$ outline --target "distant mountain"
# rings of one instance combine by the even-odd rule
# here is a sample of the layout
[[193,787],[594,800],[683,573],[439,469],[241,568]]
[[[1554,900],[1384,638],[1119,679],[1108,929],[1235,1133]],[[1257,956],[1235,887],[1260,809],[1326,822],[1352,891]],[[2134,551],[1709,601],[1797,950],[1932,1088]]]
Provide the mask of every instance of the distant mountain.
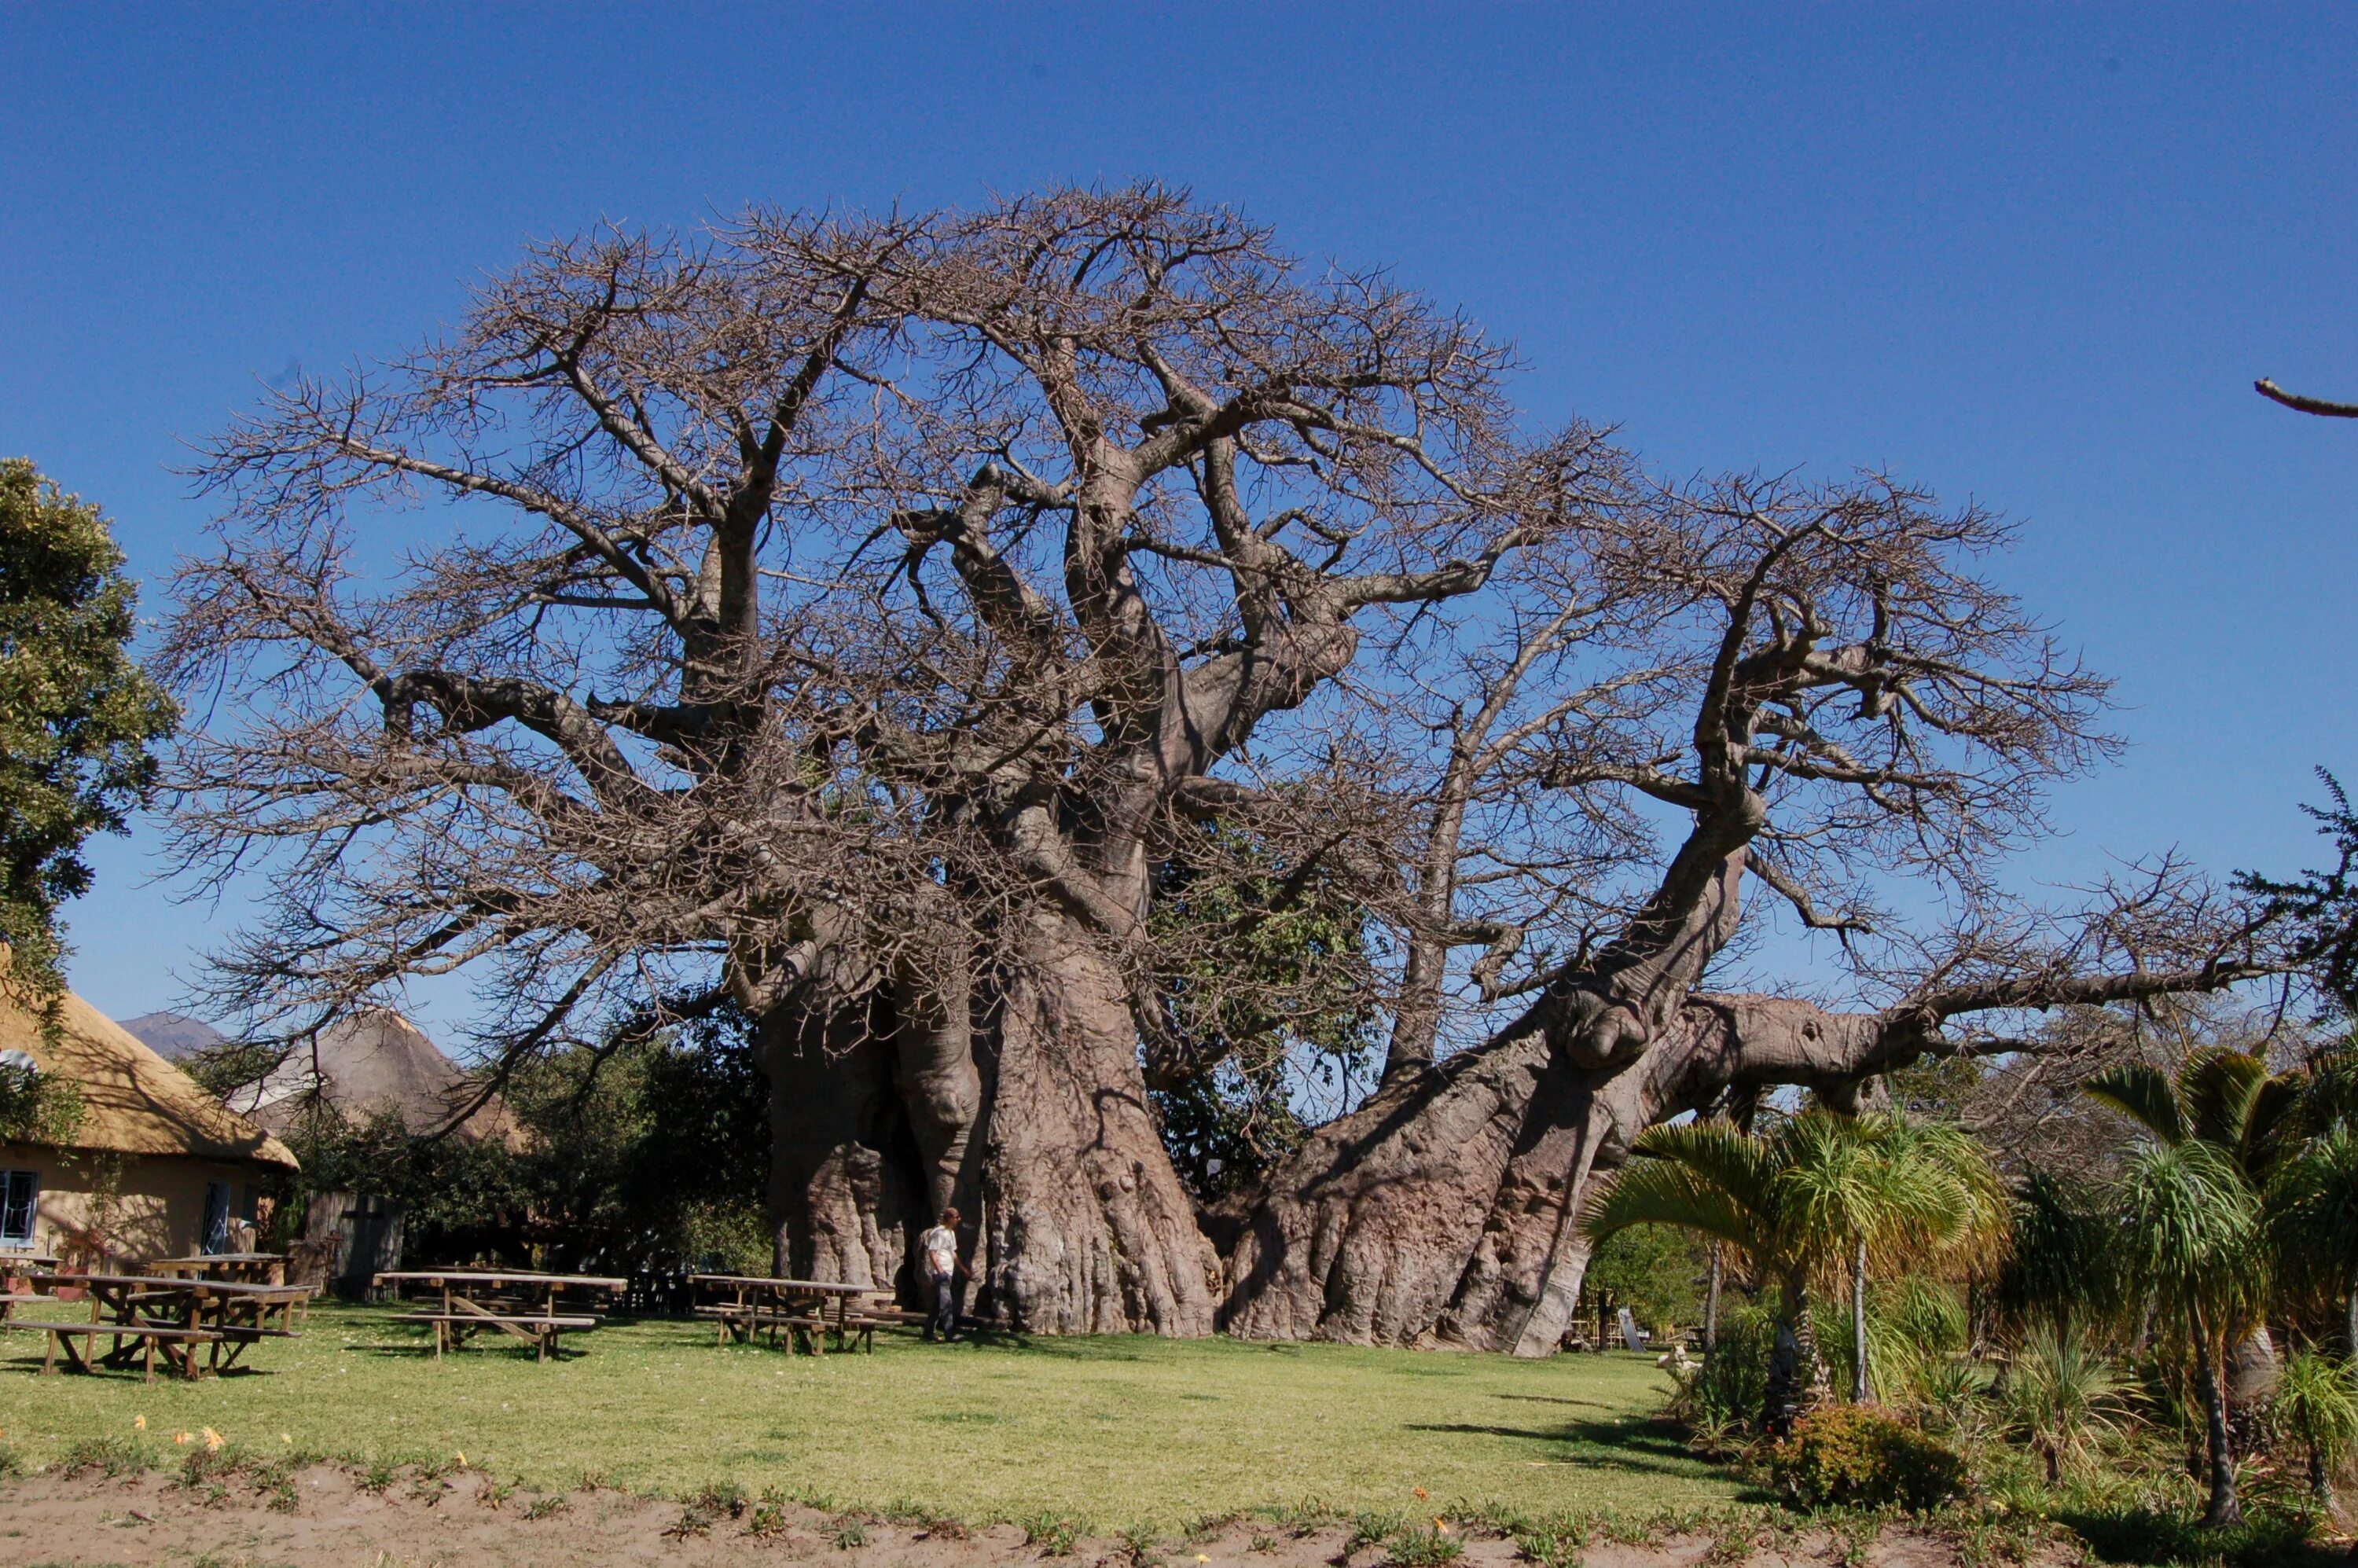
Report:
[[167,1060],[180,1060],[210,1045],[222,1044],[226,1037],[203,1022],[168,1011],[157,1011],[122,1021],[120,1026]]

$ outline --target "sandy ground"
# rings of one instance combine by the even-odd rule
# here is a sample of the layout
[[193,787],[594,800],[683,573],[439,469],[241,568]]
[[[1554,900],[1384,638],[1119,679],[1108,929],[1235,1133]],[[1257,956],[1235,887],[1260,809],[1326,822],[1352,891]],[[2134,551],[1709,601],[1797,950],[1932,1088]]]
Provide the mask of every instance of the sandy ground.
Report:
[[[10,1564],[201,1564],[203,1568],[424,1568],[433,1565],[512,1565],[515,1567],[809,1563],[824,1568],[1141,1568],[1131,1544],[1085,1537],[1057,1556],[1017,1528],[857,1524],[790,1505],[757,1520],[752,1505],[734,1517],[721,1509],[701,1530],[683,1529],[683,1506],[612,1491],[500,1495],[481,1476],[464,1473],[421,1482],[405,1475],[373,1493],[351,1473],[319,1465],[294,1475],[292,1508],[235,1482],[221,1489],[190,1488],[158,1472],[115,1477],[35,1475],[0,1482],[0,1563]],[[1815,1531],[1743,1545],[1699,1534],[1634,1545],[1592,1542],[1579,1557],[1585,1568],[1688,1568],[1707,1563],[1782,1568],[1840,1563],[1883,1568],[1953,1568],[1960,1559],[1945,1543],[1889,1530],[1864,1551]],[[1379,1544],[1347,1552],[1347,1531],[1339,1526],[1301,1530],[1245,1519],[1185,1541],[1165,1540],[1148,1548],[1168,1568],[1381,1568],[1387,1553]],[[1529,1561],[1511,1539],[1468,1535],[1457,1568],[1502,1568]]]

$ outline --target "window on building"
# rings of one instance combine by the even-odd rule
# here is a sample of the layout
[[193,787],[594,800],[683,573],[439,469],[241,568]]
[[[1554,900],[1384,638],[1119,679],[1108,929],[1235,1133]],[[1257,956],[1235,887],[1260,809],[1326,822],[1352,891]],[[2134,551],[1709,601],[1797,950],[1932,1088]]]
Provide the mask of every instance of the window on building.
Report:
[[34,1245],[38,1191],[38,1174],[30,1171],[0,1171],[0,1248],[28,1249]]
[[229,1227],[231,1205],[231,1186],[226,1182],[211,1182],[207,1184],[200,1232],[200,1250],[211,1255],[229,1251]]

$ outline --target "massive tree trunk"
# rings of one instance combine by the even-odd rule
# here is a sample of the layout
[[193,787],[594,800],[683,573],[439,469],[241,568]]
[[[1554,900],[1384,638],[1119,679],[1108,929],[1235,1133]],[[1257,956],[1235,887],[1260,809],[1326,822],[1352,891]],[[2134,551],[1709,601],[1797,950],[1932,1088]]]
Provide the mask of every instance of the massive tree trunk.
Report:
[[1227,1326],[1248,1338],[1321,1338],[1392,1345],[1454,1344],[1536,1357],[1552,1353],[1572,1323],[1590,1251],[1577,1217],[1594,1183],[1618,1167],[1644,1127],[1762,1083],[1795,1083],[1837,1091],[1852,1074],[1901,1062],[1925,1043],[1904,1024],[1875,1015],[1829,1014],[1801,1001],[1756,996],[1692,996],[1638,1058],[1625,1065],[1584,1069],[1572,1063],[1554,1031],[1512,1035],[1461,1054],[1317,1133],[1274,1175],[1249,1212],[1228,1271]]
[[761,1057],[770,1083],[773,1146],[769,1204],[773,1231],[773,1269],[786,1276],[898,1290],[916,1232],[927,1222],[928,1196],[924,1158],[895,1084],[895,1050],[882,1009],[784,1006],[763,1018]]
[[1042,910],[1025,917],[1001,1009],[981,1168],[988,1258],[982,1309],[1021,1330],[1044,1333],[1150,1332],[1189,1337],[1212,1333],[1218,1263],[1162,1141],[1146,1094],[1128,989],[1117,966],[1070,917]]

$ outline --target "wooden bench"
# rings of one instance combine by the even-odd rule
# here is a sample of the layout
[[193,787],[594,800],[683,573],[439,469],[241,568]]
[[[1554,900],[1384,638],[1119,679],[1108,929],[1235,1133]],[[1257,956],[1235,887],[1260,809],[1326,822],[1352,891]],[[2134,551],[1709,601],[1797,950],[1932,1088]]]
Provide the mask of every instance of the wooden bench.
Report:
[[774,1349],[782,1331],[787,1337],[789,1350],[797,1348],[813,1355],[823,1354],[822,1336],[835,1329],[834,1320],[824,1317],[817,1307],[795,1309],[752,1303],[702,1304],[693,1309],[696,1316],[717,1322],[720,1342],[725,1345],[732,1335],[746,1343],[765,1331]]
[[596,1316],[539,1314],[530,1315],[492,1314],[479,1309],[447,1313],[428,1311],[399,1314],[395,1321],[434,1325],[436,1359],[463,1342],[469,1330],[494,1328],[534,1346],[537,1361],[546,1361],[563,1332],[596,1329],[600,1321]]
[[[169,1345],[219,1344],[224,1335],[213,1329],[119,1323],[37,1321],[11,1317],[4,1322],[6,1330],[45,1332],[50,1336],[43,1362],[43,1376],[55,1375],[58,1353],[62,1347],[69,1364],[75,1372],[92,1372],[96,1358],[93,1345],[78,1354],[70,1341],[108,1336],[119,1341],[131,1338],[141,1342],[145,1380],[153,1382],[156,1346],[160,1342]],[[196,1375],[192,1358],[182,1367],[189,1377]]]
[[846,1334],[856,1335],[872,1354],[873,1333],[879,1327],[907,1327],[923,1329],[931,1320],[931,1314],[901,1307],[892,1292],[875,1292],[856,1299],[850,1304],[845,1319]]

